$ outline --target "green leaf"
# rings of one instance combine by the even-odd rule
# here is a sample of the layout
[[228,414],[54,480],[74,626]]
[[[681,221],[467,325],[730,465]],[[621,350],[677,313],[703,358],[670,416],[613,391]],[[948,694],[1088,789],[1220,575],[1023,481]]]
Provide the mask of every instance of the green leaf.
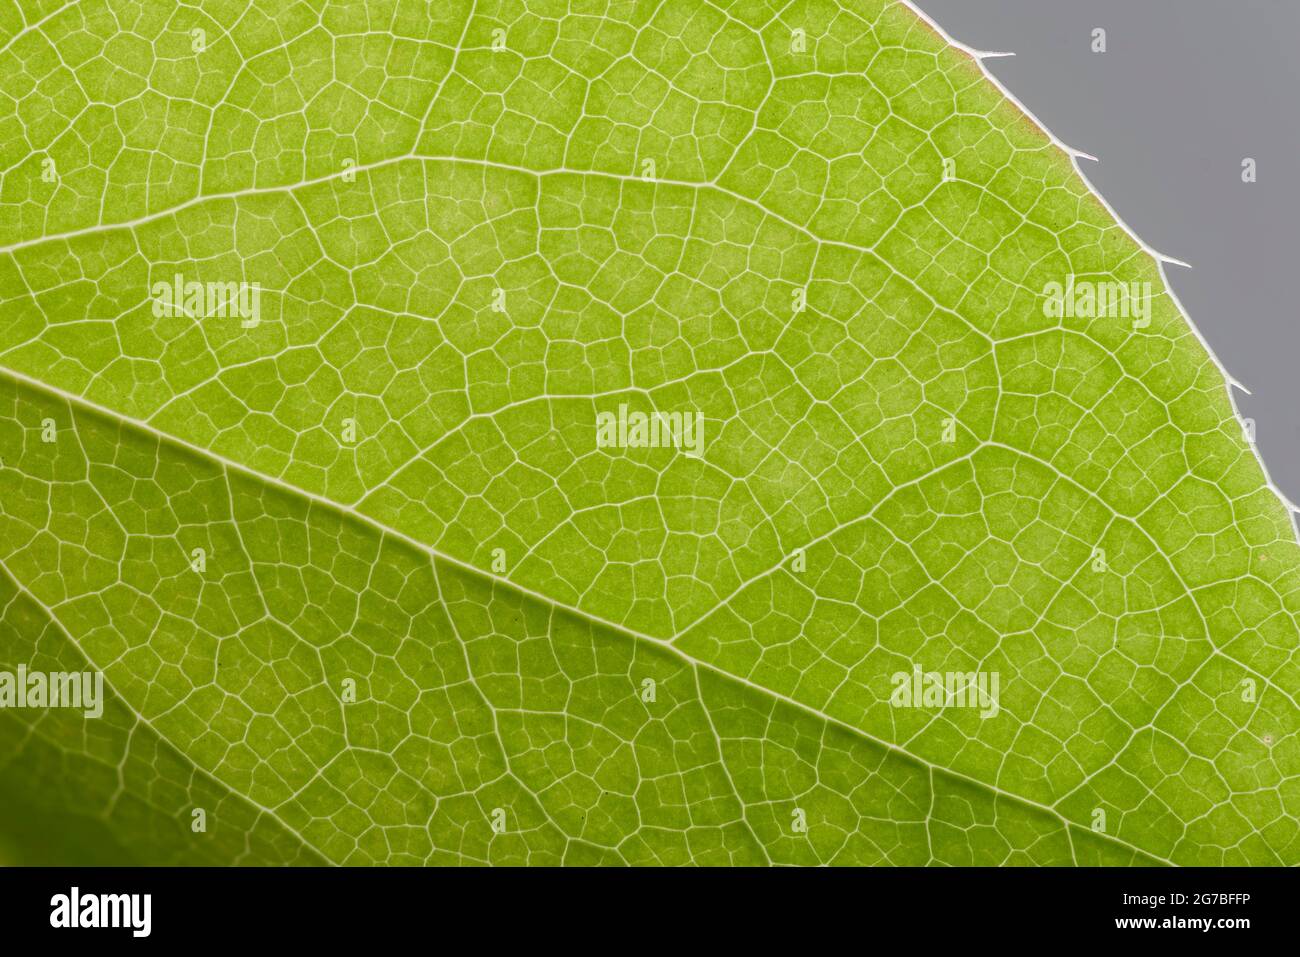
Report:
[[[410,3],[21,3],[0,16],[0,671],[103,671],[108,702],[98,719],[71,708],[0,708],[0,858],[29,862],[314,863],[1300,864],[1299,560],[1294,528],[1235,420],[1224,377],[1166,291],[1159,265],[1105,210],[1061,151],[961,52],[901,3]],[[1152,284],[1146,319],[1047,315],[1045,289],[1071,281]],[[702,446],[605,447],[597,423],[623,413],[702,415]],[[997,678],[996,707],[900,707],[894,695],[917,672]],[[177,275],[181,283],[258,285],[257,317],[159,307]]]

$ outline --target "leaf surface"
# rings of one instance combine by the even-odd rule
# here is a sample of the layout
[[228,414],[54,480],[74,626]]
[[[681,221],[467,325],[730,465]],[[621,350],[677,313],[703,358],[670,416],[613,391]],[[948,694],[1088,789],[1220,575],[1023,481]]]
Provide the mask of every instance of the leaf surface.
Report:
[[[157,863],[1300,863],[1296,534],[1236,421],[1222,375],[1166,292],[1158,266],[1096,200],[1060,149],[906,5],[873,2],[619,4],[572,9],[545,3],[204,4],[202,10],[95,0],[68,6],[21,3],[0,19],[0,668],[102,669],[111,700],[98,721],[69,710],[0,710],[0,804],[73,846],[11,826],[0,855]],[[1046,316],[1042,290],[1072,274],[1102,283],[1152,283],[1149,324]],[[620,408],[703,413],[702,451],[599,447],[595,422]],[[893,676],[915,669],[1000,675],[999,711],[891,707]],[[260,320],[157,314],[155,284],[182,281],[260,283]]]

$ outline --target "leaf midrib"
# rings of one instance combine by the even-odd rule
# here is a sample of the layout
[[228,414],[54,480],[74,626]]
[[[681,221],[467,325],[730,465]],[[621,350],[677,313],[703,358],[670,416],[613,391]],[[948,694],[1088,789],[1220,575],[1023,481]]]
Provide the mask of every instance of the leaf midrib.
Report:
[[[28,388],[77,406],[122,427],[142,433],[181,451],[243,475],[286,494],[307,501],[337,513],[427,555],[433,563],[442,562],[475,577],[510,590],[601,629],[617,633],[630,640],[645,642],[674,656],[694,669],[706,669],[722,678],[856,736],[866,742],[957,781],[983,789],[995,797],[1011,800],[1060,821],[1068,833],[1073,827],[1162,864],[1173,865],[1173,861],[1112,834],[1098,834],[1052,807],[956,770],[939,765],[891,741],[877,737],[843,719],[687,653],[668,640],[654,637],[572,606],[444,552],[351,507],[269,475],[140,421],[0,364],[0,375]],[[88,657],[51,609],[31,596],[88,661]],[[185,756],[187,761],[227,790],[235,791]],[[290,829],[306,846],[319,854],[319,850]],[[275,814],[239,794],[264,813]],[[30,593],[21,582],[15,582],[30,597]],[[141,722],[148,721],[132,709]],[[120,694],[118,698],[131,707]]]

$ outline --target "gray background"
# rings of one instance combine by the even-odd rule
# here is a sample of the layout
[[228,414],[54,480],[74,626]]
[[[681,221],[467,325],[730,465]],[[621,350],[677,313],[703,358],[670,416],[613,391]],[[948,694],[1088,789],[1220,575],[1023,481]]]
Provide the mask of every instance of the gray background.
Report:
[[[1231,375],[1254,394],[1233,390],[1240,413],[1255,420],[1258,447],[1274,482],[1293,503],[1300,498],[1300,373],[1295,369],[1300,322],[1291,285],[1300,275],[1300,182],[1300,49],[1300,0],[914,0],[918,6],[956,40],[978,50],[1015,52],[1014,57],[984,59],[984,65],[1063,142],[1101,161],[1080,160],[1081,170],[1122,218],[1149,246],[1192,265],[1193,270],[1166,264],[1166,274],[1186,311]],[[1248,185],[1241,182],[1241,161],[1248,156],[1258,161],[1258,182]],[[1092,28],[1107,30],[1108,52],[1091,53]]]

